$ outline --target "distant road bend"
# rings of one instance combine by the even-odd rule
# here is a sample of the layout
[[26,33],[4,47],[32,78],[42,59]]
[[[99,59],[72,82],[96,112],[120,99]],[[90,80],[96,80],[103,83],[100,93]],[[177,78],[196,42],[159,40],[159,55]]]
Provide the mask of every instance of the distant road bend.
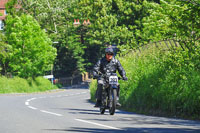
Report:
[[0,95],[0,131],[3,133],[59,133],[66,132],[73,133],[77,132],[100,133],[108,132],[111,133],[130,132],[139,133],[143,132],[156,133],[168,133],[172,132],[174,133],[181,132],[179,133],[190,132],[200,132],[200,121],[193,121],[177,119],[173,119],[161,117],[156,117],[141,115],[136,114],[118,110],[114,116],[111,116],[107,111],[104,115],[100,115],[98,108],[94,108],[94,103],[89,102],[90,94],[88,88],[75,87],[77,88],[69,88],[62,91],[54,92],[50,93],[32,94],[18,94]]

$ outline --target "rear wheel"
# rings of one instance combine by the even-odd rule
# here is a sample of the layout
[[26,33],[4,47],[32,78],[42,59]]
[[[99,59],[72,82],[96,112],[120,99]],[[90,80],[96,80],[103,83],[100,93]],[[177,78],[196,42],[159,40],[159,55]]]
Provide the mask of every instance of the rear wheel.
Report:
[[111,91],[110,100],[110,106],[109,111],[110,115],[114,115],[116,107],[117,99],[117,93],[116,89],[114,89]]

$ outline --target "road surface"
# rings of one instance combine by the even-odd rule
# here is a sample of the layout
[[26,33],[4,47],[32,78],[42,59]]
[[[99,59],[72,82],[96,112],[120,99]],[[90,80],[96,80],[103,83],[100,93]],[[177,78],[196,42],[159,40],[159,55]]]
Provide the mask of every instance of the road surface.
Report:
[[161,117],[155,117],[136,114],[123,111],[117,110],[114,116],[109,115],[108,111],[103,115],[100,114],[98,108],[94,108],[94,103],[89,102],[90,96],[89,90],[86,88],[69,88],[61,91],[57,91],[49,93],[31,94],[6,94],[0,95],[0,132],[3,133],[59,133],[66,132],[73,133],[77,132],[92,133],[102,133],[106,132],[111,133],[129,132],[140,133],[174,133],[181,132],[179,133],[190,132],[200,132],[200,121],[193,121],[177,119],[173,119]]

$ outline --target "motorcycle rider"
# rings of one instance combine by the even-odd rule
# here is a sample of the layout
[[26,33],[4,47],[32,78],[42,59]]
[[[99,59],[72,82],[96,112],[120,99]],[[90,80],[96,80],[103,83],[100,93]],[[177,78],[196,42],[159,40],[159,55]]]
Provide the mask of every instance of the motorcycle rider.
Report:
[[[104,57],[98,61],[96,65],[94,67],[93,74],[93,78],[97,79],[98,84],[96,92],[96,96],[97,100],[95,106],[96,107],[102,106],[101,105],[102,95],[102,91],[104,86],[106,83],[104,78],[100,76],[102,75],[100,74],[112,73],[116,73],[116,71],[117,69],[119,73],[123,79],[124,80],[128,80],[126,76],[126,73],[119,61],[114,56],[114,51],[112,47],[109,47],[105,49],[105,57]],[[117,106],[121,106],[121,104],[119,102],[119,88],[118,86],[117,95]]]

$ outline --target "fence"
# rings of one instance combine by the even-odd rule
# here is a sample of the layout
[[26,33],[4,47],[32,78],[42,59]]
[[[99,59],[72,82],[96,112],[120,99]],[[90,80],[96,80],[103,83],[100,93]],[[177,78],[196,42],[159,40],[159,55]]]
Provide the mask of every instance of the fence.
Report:
[[63,86],[68,86],[80,84],[82,82],[86,81],[90,79],[90,73],[88,72],[85,73],[76,75],[77,76],[67,77],[66,77],[55,79],[55,83],[63,84],[61,85]]
[[171,49],[175,49],[177,47],[181,47],[184,51],[184,47],[174,40],[162,40],[164,41],[152,42],[146,45],[145,44],[138,47],[137,48],[136,50],[140,50],[138,51],[141,52],[141,49],[145,49],[145,47],[148,47],[150,45],[155,45],[157,47],[162,46],[164,42],[164,46],[165,44],[167,46],[167,50]]

